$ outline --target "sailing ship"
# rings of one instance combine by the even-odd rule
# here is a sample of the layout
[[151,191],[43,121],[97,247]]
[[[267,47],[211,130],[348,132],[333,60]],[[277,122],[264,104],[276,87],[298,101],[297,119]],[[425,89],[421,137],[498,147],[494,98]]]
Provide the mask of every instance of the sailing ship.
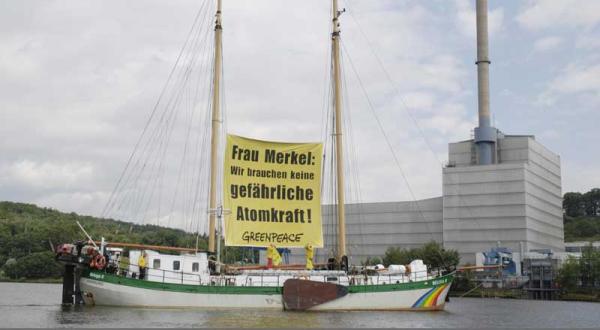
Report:
[[[345,212],[342,125],[342,105],[340,47],[340,12],[337,0],[332,0],[332,27],[331,40],[334,119],[337,233],[338,238],[336,256],[325,269],[295,268],[291,266],[271,267],[228,267],[220,263],[218,228],[224,214],[224,207],[218,204],[219,135],[222,121],[220,95],[222,63],[222,0],[217,0],[214,30],[214,51],[212,75],[211,132],[209,205],[208,252],[180,249],[181,255],[163,254],[157,251],[170,248],[129,245],[131,264],[121,274],[106,271],[105,246],[104,241],[99,246],[89,237],[89,243],[60,245],[57,259],[66,264],[62,301],[100,305],[163,307],[246,308],[324,311],[360,310],[443,310],[455,273],[430,272],[421,260],[415,260],[408,265],[391,265],[385,270],[354,268],[348,265],[345,236]],[[143,254],[150,264],[143,279],[137,278],[141,270],[135,261]],[[217,251],[217,261],[208,258]]]

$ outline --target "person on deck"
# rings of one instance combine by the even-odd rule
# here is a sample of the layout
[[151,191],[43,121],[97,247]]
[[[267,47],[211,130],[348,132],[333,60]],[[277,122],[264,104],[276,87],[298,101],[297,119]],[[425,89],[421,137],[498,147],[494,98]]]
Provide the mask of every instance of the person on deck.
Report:
[[281,262],[281,257],[276,248],[274,244],[270,244],[267,248],[267,269],[271,269],[274,266],[278,266]]
[[267,247],[266,251],[267,265],[267,269],[271,269],[273,265],[273,252],[274,248],[273,244],[272,244]]
[[274,247],[273,248],[273,266],[279,266],[282,262],[282,258],[278,250]]
[[313,263],[314,251],[312,246],[309,242],[305,247],[306,259],[306,269],[309,270],[313,270],[314,266]]
[[121,254],[119,257],[118,261],[119,269],[119,274],[122,276],[127,276],[127,274],[129,267],[129,258]]
[[140,273],[139,274],[139,279],[144,279],[145,277],[147,265],[146,267],[146,253],[144,252],[142,252],[138,260],[138,265]]

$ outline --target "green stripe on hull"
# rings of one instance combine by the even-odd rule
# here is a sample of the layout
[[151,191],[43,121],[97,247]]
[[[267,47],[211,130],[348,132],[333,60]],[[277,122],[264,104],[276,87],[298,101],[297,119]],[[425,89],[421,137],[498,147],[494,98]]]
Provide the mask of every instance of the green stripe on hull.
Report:
[[83,276],[90,279],[109,283],[154,290],[194,293],[221,294],[239,294],[266,295],[281,294],[281,287],[237,286],[219,286],[197,285],[166,283],[156,282],[122,277],[95,271],[90,271],[90,273]]
[[[219,294],[241,294],[264,295],[271,295],[282,294],[282,287],[238,286],[217,286],[164,283],[128,278],[96,271],[91,271],[82,275],[83,277],[97,281],[128,286],[154,290],[194,293]],[[394,284],[362,285],[352,285],[348,287],[349,293],[360,293],[381,292],[400,291],[426,289],[452,282],[454,275],[450,274],[435,279],[424,281]]]
[[364,285],[355,285],[349,286],[349,293],[360,293],[379,292],[402,291],[424,289],[429,289],[441,285],[452,282],[454,277],[453,273],[444,276],[429,280],[413,282],[393,284]]

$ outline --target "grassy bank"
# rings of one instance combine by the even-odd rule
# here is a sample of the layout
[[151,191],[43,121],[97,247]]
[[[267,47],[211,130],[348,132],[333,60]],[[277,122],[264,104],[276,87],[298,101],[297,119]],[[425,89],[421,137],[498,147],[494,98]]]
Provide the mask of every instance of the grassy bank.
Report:
[[[514,299],[527,299],[527,294],[524,290],[514,289],[509,290],[497,289],[477,289],[470,292],[456,291],[450,291],[449,296],[454,298],[458,297],[481,298],[491,298]],[[597,302],[600,302],[600,293],[576,292],[568,292],[559,294],[558,300],[565,301]]]
[[569,301],[575,301],[596,302],[600,302],[600,293],[580,293],[576,292],[578,293],[564,293],[560,295],[560,300]]
[[31,279],[25,278],[13,279],[4,277],[0,277],[0,282],[24,283],[41,283],[58,284],[62,283],[62,277],[53,277],[47,278]]
[[513,290],[491,289],[476,289],[476,290],[464,292],[462,291],[450,291],[449,294],[450,297],[460,297],[483,298],[497,298],[514,299],[518,299],[525,298],[526,296],[525,292],[521,290]]
[[[58,244],[71,242],[86,239],[76,222],[81,223],[92,237],[99,240],[102,236],[111,242],[139,243],[144,244],[183,247],[191,247],[196,245],[196,235],[181,230],[150,225],[141,225],[110,219],[106,219],[80,215],[73,213],[66,213],[47,208],[41,208],[31,204],[8,202],[0,202],[0,281],[7,281],[6,277],[19,282],[32,282],[55,283],[60,276],[64,267],[55,261],[53,250]],[[201,238],[199,243],[201,251],[206,245],[205,239]]]

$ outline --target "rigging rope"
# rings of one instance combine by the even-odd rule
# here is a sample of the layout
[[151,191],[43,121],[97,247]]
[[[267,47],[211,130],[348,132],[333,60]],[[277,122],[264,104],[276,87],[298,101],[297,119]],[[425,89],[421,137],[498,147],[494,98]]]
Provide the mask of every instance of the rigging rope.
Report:
[[[210,98],[206,92],[211,82],[209,71],[214,58],[205,55],[214,50],[209,41],[212,29],[214,6],[211,1],[204,0],[195,14],[193,22],[173,66],[140,136],[102,211],[103,218],[110,215],[145,223],[151,219],[154,224],[171,226],[173,218],[179,218],[184,222],[175,226],[190,231],[195,227],[197,233],[200,228],[200,220],[196,226],[191,225],[201,212],[199,202],[205,195],[204,173],[208,171],[206,164],[207,134],[210,130],[206,128],[210,120]],[[199,115],[198,111],[204,111],[204,115]]]
[[146,133],[159,107],[159,105],[166,91],[168,86],[187,45],[194,30],[199,20],[202,10],[203,5],[195,17],[192,25],[174,65],[170,72],[166,82],[158,98],[140,136],[137,141],[132,152],[129,157],[125,167],[118,180],[101,214],[101,217],[106,217],[108,208],[114,204],[113,198],[117,190],[120,186],[121,182],[129,167],[133,158],[136,154],[136,152]]
[[[423,219],[429,233],[433,240],[435,241],[435,237],[429,226],[429,222],[424,214],[403,170],[399,160],[392,146],[388,136],[380,119],[375,110],[370,97],[357,71],[351,58],[347,52],[344,44],[342,42],[342,50],[346,55],[353,71],[359,83],[359,85],[366,99],[370,109],[378,125],[386,143],[398,168],[416,207],[419,214]],[[445,268],[448,268],[441,251],[437,251],[440,257],[440,260],[443,264]]]
[[[342,44],[342,48],[347,56],[361,88],[367,100],[369,107],[377,122],[395,161],[399,169],[419,213],[425,222],[426,225],[431,236],[435,239],[427,221],[404,172],[401,167],[400,163],[392,147],[386,132],[385,131],[382,124],[375,111],[373,104],[347,51],[344,44]],[[374,48],[371,42],[350,9],[350,15],[361,33],[367,42],[370,51],[376,59],[378,64],[384,73],[395,94],[399,97],[405,111],[418,129],[419,133],[434,156],[438,163],[443,168],[444,166],[433,149],[429,141],[415,118],[409,110],[403,98],[401,97],[397,87]],[[481,229],[481,225],[473,215],[472,206],[460,205],[465,206],[466,210],[471,214],[471,217],[475,222]],[[463,203],[459,198],[459,205]],[[349,0],[345,1],[349,6]],[[442,258],[445,267],[447,266]]]
[[[397,87],[397,85],[386,68],[378,53],[377,53],[373,44],[365,32],[357,18],[353,15],[353,11],[350,4],[351,0],[344,0],[349,9],[349,13],[360,33],[364,38],[371,53],[375,58],[378,65],[385,75],[386,79],[394,92],[401,102],[402,108],[407,114],[417,129],[423,140],[442,169],[444,165],[433,148],[429,140],[423,131],[417,120],[409,109],[404,99],[401,95]],[[458,202],[460,206],[464,206],[471,216],[477,226],[482,230],[482,226],[472,212],[472,206],[464,205],[461,198]]]
[[394,92],[398,97],[400,101],[403,106],[402,109],[407,113],[409,117],[412,121],[429,149],[432,153],[436,159],[438,163],[443,164],[438,157],[433,148],[427,137],[424,133],[421,127],[416,119],[413,115],[409,110],[409,108],[404,100],[401,96],[396,84],[387,70],[384,65],[382,61],[362,27],[359,22],[353,14],[350,4],[351,0],[345,0],[346,3],[349,9],[350,16],[355,23],[359,31],[366,41],[369,49],[376,60],[379,66],[384,73],[387,80],[392,87]]

